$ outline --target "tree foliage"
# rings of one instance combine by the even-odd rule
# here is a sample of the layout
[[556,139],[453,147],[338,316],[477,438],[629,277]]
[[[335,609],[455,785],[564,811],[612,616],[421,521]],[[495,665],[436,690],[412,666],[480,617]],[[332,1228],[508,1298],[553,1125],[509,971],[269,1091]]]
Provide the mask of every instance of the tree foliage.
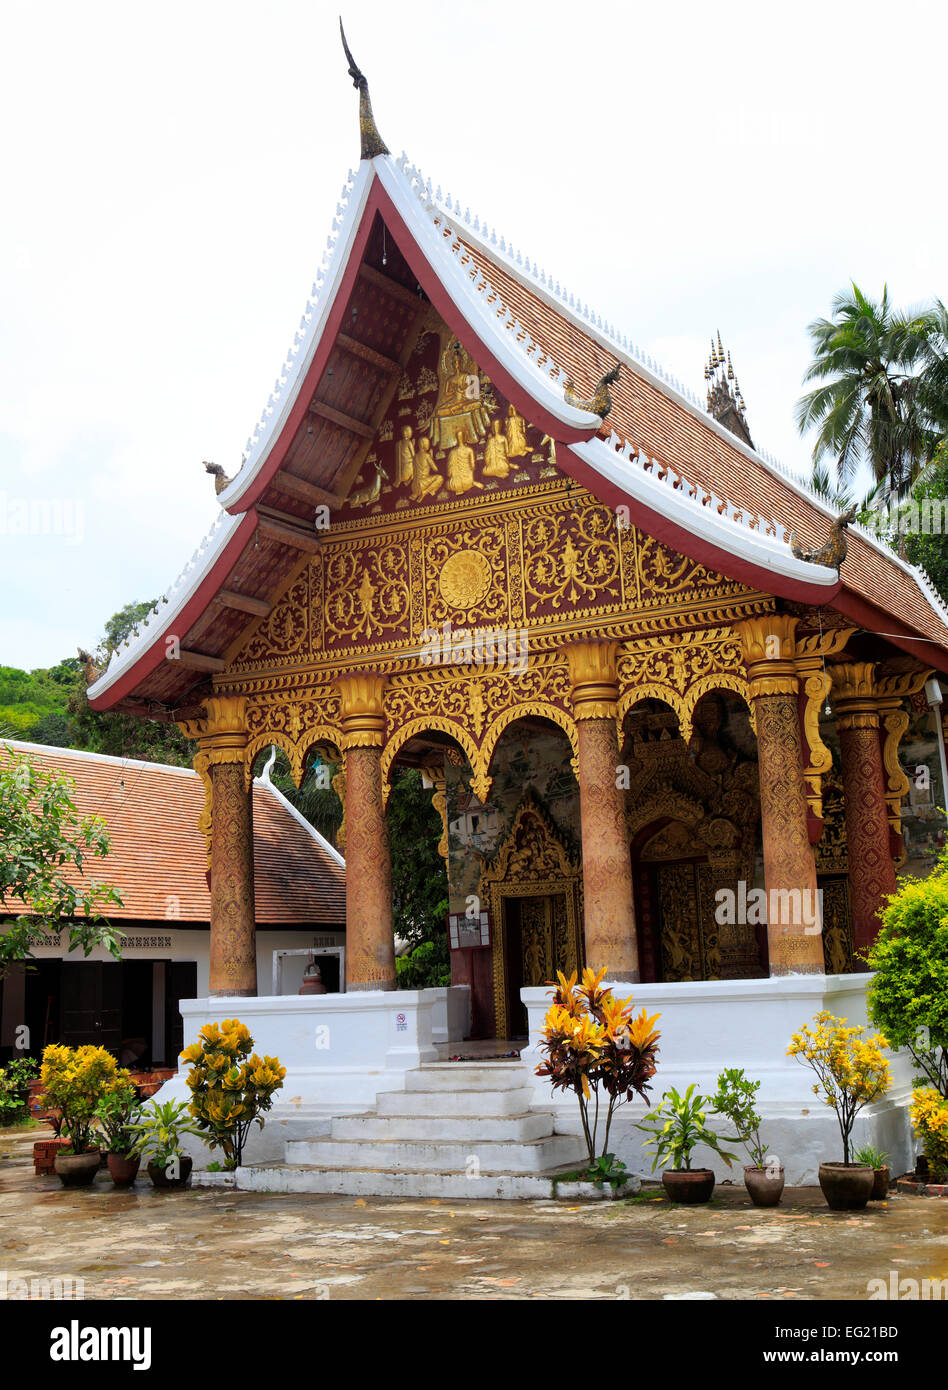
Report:
[[934,873],[924,880],[906,879],[883,912],[881,932],[865,958],[875,974],[868,986],[868,1005],[872,1021],[884,1030],[892,1045],[909,1049],[921,1077],[948,1098],[948,854],[944,854]]
[[[80,948],[87,957],[96,946],[105,946],[114,957],[120,958],[119,936],[100,912],[109,903],[121,904],[121,897],[114,885],[85,878],[87,862],[107,855],[110,839],[102,817],[81,817],[72,799],[75,782],[58,771],[32,764],[28,756],[0,743],[0,903],[7,911],[21,909],[21,914],[0,936],[0,978],[12,964],[32,959],[30,936],[46,936],[69,926],[69,950]],[[67,876],[67,868],[78,871]]]

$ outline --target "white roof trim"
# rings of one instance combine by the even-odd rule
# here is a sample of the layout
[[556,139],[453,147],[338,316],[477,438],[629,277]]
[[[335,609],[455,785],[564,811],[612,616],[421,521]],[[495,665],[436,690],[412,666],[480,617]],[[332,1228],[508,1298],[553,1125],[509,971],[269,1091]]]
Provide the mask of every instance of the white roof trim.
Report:
[[739,555],[758,565],[795,582],[823,584],[832,589],[838,586],[837,570],[797,559],[779,533],[770,534],[759,524],[755,527],[745,520],[737,520],[733,514],[736,508],[718,513],[719,500],[709,495],[705,504],[696,488],[687,479],[668,470],[664,479],[659,478],[663,466],[634,453],[629,445],[623,447],[614,433],[609,442],[598,438],[569,447],[592,468],[631,497],[728,553]]
[[142,621],[136,633],[114,652],[106,670],[87,690],[87,697],[94,699],[105,693],[132,665],[164,635],[173,633],[176,620],[198,589],[244,520],[245,514],[230,515],[221,511],[205,538],[175,582],[159,600],[154,610]]
[[287,813],[304,828],[319,848],[327,854],[338,866],[345,868],[345,859],[334,846],[319,833],[315,828],[276,786],[272,784],[267,776],[254,777],[254,784],[260,786],[270,793]]
[[19,751],[52,754],[59,755],[64,758],[89,761],[111,765],[125,769],[140,770],[148,769],[190,777],[197,777],[197,773],[191,768],[108,755],[86,750],[77,750],[56,745],[38,744],[14,739],[0,738],[0,746],[9,745]]

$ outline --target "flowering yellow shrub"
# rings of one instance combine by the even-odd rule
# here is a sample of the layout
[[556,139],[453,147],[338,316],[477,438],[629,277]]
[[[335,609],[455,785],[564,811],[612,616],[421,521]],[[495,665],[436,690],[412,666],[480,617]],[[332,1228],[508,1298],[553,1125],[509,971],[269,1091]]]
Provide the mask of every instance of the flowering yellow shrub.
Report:
[[199,1041],[189,1046],[181,1055],[181,1060],[192,1064],[186,1080],[193,1097],[188,1109],[199,1127],[207,1133],[209,1148],[222,1148],[230,1167],[239,1167],[246,1138],[253,1123],[263,1128],[263,1113],[272,1107],[274,1093],[282,1087],[286,1072],[277,1058],[258,1056],[253,1050],[253,1040],[247,1026],[235,1019],[206,1025],[199,1033]]
[[933,1087],[924,1087],[913,1090],[909,1114],[912,1125],[922,1142],[925,1155],[928,1160],[931,1178],[936,1181],[948,1179],[948,1100]]
[[815,1094],[823,1093],[825,1104],[835,1109],[843,1141],[844,1163],[850,1162],[850,1138],[856,1115],[861,1108],[885,1095],[891,1084],[890,1069],[881,1052],[890,1046],[887,1040],[881,1033],[866,1038],[863,1026],[846,1026],[846,1019],[836,1017],[824,1010],[816,1014],[813,1020],[814,1027],[805,1025],[793,1035],[787,1053],[812,1068],[818,1079],[813,1088]]
[[74,1153],[86,1152],[92,1147],[97,1125],[96,1109],[100,1101],[129,1087],[131,1083],[129,1071],[118,1067],[114,1057],[105,1048],[87,1045],[74,1048],[53,1044],[44,1049],[40,1075],[43,1091],[39,1099],[41,1105],[60,1112],[62,1116],[62,1132],[70,1139]]

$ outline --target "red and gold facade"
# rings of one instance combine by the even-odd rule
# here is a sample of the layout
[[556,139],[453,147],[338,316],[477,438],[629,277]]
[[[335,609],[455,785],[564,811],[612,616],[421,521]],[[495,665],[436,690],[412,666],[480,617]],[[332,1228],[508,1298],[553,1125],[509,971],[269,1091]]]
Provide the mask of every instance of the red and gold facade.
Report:
[[[690,979],[850,969],[873,935],[898,852],[900,704],[926,677],[918,663],[851,657],[852,624],[727,579],[624,521],[558,467],[555,442],[507,400],[429,306],[416,315],[388,395],[375,403],[354,379],[326,410],[342,417],[381,415],[365,436],[345,488],[261,615],[252,617],[212,675],[203,710],[184,725],[201,740],[197,768],[205,775],[215,938],[212,990],[233,994],[253,988],[246,964],[253,909],[241,887],[252,828],[244,811],[254,761],[273,744],[284,750],[297,783],[315,752],[335,767],[333,784],[343,800],[348,889],[347,976],[351,989],[391,989],[395,982],[387,805],[394,767],[406,762],[426,770],[444,820],[443,851],[472,859],[450,830],[452,796],[477,809],[491,805],[498,755],[506,740],[555,736],[562,772],[575,791],[578,837],[538,800],[534,784],[500,818],[491,856],[478,855],[476,894],[491,918],[492,945],[477,963],[457,957],[457,972],[478,994],[479,1032],[506,1034],[516,1025],[511,980],[540,985],[556,968],[605,967],[613,980]],[[769,903],[764,925],[720,916],[720,897],[763,890]],[[848,879],[848,893],[834,897],[832,924],[820,917],[821,845],[833,840],[833,881]],[[841,766],[824,741],[827,698],[837,710]],[[834,777],[839,796],[825,806],[823,793]]]

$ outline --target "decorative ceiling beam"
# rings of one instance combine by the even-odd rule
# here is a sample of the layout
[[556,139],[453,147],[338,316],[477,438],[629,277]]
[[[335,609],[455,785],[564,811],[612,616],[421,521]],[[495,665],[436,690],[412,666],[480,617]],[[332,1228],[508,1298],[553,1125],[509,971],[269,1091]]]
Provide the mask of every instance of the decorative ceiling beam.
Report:
[[320,550],[320,542],[314,534],[299,527],[278,521],[264,514],[260,516],[257,529],[258,534],[269,540],[284,544],[306,553],[315,554]]
[[220,590],[216,596],[218,602],[226,607],[258,617],[267,617],[272,610],[272,605],[261,599],[228,590]]
[[399,282],[384,274],[371,265],[364,263],[359,268],[359,276],[385,294],[394,299],[415,308],[427,303],[418,293],[409,289]]
[[387,373],[401,370],[400,364],[397,360],[382,353],[362,342],[340,331],[336,338],[336,345],[352,355]]
[[181,649],[178,658],[182,667],[201,671],[214,672],[222,671],[226,666],[225,660],[219,657],[193,650]]
[[327,505],[335,509],[339,504],[339,499],[336,493],[317,486],[282,469],[273,476],[272,484],[277,490],[289,496],[316,506]]
[[308,407],[310,412],[366,439],[373,439],[376,430],[364,421],[336,409],[323,402],[313,400]]

